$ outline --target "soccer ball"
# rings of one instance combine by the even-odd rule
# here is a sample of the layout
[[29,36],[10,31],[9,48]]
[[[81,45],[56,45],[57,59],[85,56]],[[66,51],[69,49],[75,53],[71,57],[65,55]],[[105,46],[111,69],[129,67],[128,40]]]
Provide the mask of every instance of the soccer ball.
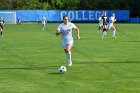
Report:
[[64,66],[60,66],[58,69],[59,72],[61,73],[65,73],[67,70],[68,69]]

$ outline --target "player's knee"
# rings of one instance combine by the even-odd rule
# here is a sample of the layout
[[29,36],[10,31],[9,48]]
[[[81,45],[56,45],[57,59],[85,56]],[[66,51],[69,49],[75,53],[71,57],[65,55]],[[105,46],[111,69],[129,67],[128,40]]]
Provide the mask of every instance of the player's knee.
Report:
[[103,30],[104,31],[106,31],[105,27]]
[[112,30],[116,30],[116,28],[112,28]]
[[66,53],[70,52],[70,50],[66,48]]

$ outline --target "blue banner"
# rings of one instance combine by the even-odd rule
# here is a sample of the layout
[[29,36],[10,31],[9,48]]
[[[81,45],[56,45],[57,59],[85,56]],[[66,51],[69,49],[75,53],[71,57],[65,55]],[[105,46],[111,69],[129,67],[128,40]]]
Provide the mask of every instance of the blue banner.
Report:
[[130,22],[135,23],[140,23],[140,18],[130,18]]
[[[53,11],[49,11],[49,14],[51,14],[50,18],[51,20],[49,21],[61,21],[64,15],[70,16],[69,17],[69,19],[72,21],[88,21],[86,22],[91,21],[98,21],[99,16],[103,13],[101,12],[105,12],[102,10],[61,10],[55,11],[51,10]],[[107,11],[107,16],[110,17],[113,12],[114,14],[115,12],[116,16],[117,21],[129,21],[129,11],[127,10],[107,10],[106,13]]]
[[[55,22],[53,21],[58,22],[62,21],[63,16],[66,15],[68,16],[71,21],[84,22],[94,22],[98,21],[99,16],[101,15],[104,10],[4,10],[0,10],[0,12],[16,12],[16,17],[22,18],[21,19],[21,21],[28,21],[26,22],[34,21],[41,21],[41,18],[43,14],[47,19],[48,20],[46,21]],[[105,10],[107,12],[107,16],[110,17],[113,12],[114,14],[115,12],[116,16],[117,21],[129,21],[129,10]]]

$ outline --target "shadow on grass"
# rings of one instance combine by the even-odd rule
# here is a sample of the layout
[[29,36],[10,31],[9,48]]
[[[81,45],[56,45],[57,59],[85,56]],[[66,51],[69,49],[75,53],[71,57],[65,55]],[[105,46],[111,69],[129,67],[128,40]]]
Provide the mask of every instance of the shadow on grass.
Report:
[[140,41],[139,41],[133,40],[135,41],[120,41],[123,42],[140,42]]
[[47,74],[63,74],[58,72],[57,72],[54,72],[50,73]]
[[140,64],[140,61],[131,61],[119,62],[96,62],[92,61],[88,61],[86,62],[82,62],[78,64]]
[[[20,70],[18,71],[25,70],[41,70],[54,69],[58,69],[59,66],[48,66],[44,67],[0,67],[0,70]],[[58,74],[62,74],[58,72],[50,72],[47,74],[53,75]]]
[[0,69],[4,69],[15,70],[40,70],[51,69],[55,69],[59,67],[57,66],[48,66],[44,67],[0,67]]

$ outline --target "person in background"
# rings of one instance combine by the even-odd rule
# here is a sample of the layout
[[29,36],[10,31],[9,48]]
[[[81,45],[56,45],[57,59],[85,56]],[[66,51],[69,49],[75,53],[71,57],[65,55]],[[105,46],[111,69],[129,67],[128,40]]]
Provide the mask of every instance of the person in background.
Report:
[[42,26],[42,30],[46,30],[46,18],[43,14],[42,16],[42,20],[41,18]]
[[116,27],[114,26],[114,22],[116,22],[115,15],[115,13],[112,13],[112,15],[109,19],[109,24],[108,22],[106,32],[110,29],[112,29],[112,37],[115,38],[116,38],[115,33],[116,35]]
[[103,40],[106,34],[106,32],[107,20],[108,16],[107,18],[106,12],[103,12],[102,21],[103,19],[103,24],[102,28],[103,26],[102,38]]
[[3,36],[3,30],[4,20],[1,16],[0,19],[0,34],[2,38]]
[[101,15],[98,20],[99,20],[98,32],[99,34],[100,29],[103,28],[103,22],[102,18],[103,14],[101,14]]
[[17,25],[21,25],[21,20],[18,16],[17,19]]

